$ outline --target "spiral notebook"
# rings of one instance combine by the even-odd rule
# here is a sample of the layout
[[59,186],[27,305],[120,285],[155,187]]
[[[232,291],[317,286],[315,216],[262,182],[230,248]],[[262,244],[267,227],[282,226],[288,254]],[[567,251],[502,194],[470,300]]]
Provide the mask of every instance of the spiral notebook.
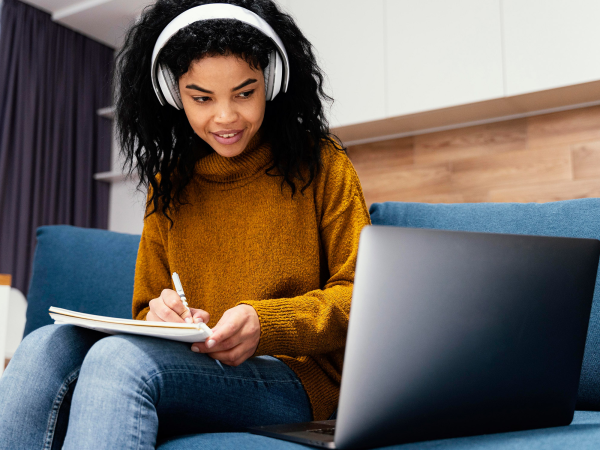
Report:
[[203,342],[212,335],[212,331],[206,324],[202,323],[193,324],[181,323],[160,322],[124,319],[88,314],[55,307],[49,307],[49,314],[56,324],[70,324],[110,334],[130,334],[147,336],[190,343],[199,342]]

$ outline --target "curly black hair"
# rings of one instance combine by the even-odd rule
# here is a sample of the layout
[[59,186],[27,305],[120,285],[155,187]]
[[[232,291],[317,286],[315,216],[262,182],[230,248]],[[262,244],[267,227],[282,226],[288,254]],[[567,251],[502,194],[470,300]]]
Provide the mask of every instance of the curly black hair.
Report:
[[[181,13],[195,6],[212,3],[230,3],[252,11],[267,21],[280,37],[288,54],[290,70],[290,83],[286,93],[280,92],[274,100],[267,102],[261,133],[270,141],[274,160],[266,172],[270,175],[282,177],[281,186],[289,185],[293,197],[296,191],[296,182],[302,182],[301,193],[311,184],[320,169],[322,148],[328,143],[345,152],[338,138],[330,132],[322,101],[333,102],[323,89],[324,76],[316,61],[311,44],[304,36],[291,16],[282,12],[272,0],[157,0],[155,4],[146,7],[140,18],[127,32],[122,49],[117,56],[116,72],[116,118],[118,137],[126,168],[130,174],[137,172],[140,181],[138,187],[149,189],[150,194],[147,201],[147,216],[160,209],[172,224],[168,209],[185,203],[184,190],[193,177],[195,164],[202,157],[212,152],[212,148],[194,133],[183,110],[161,106],[153,90],[151,79],[151,57],[156,40],[168,23]],[[220,19],[191,24],[172,37],[159,56],[160,62],[167,65],[177,78],[186,73],[193,62],[208,56],[238,56],[254,68],[264,68],[268,62],[268,56],[274,47],[270,39],[251,26],[229,19]]]

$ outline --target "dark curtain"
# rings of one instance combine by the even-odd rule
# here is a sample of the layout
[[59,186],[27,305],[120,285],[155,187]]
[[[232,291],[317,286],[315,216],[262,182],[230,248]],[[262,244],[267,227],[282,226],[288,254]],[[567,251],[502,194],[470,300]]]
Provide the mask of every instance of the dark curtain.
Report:
[[97,115],[97,109],[111,104],[110,88],[113,59],[113,49],[53,22],[48,14],[16,0],[4,0],[0,28],[0,273],[13,274],[13,285],[26,294],[31,270],[36,228],[41,225],[66,224],[84,227],[107,228],[109,184],[93,180],[93,173],[110,170],[111,122]]

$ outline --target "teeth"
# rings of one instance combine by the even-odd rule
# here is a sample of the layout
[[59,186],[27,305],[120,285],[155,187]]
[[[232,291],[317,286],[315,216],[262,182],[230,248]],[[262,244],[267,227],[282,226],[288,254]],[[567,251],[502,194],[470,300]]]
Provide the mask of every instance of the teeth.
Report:
[[225,138],[229,138],[234,136],[238,134],[239,133],[230,133],[232,134],[218,135],[221,137]]

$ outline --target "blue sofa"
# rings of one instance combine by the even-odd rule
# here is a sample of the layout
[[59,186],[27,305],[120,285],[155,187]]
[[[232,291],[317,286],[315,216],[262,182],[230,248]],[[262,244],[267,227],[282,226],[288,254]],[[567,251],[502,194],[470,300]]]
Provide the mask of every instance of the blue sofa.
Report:
[[[46,312],[51,305],[90,313],[128,318],[131,314],[131,302],[136,255],[140,236],[65,226],[53,226],[38,228],[34,267],[28,299],[26,334],[52,321]],[[395,226],[556,236],[600,238],[600,199],[583,199],[541,204],[427,204],[390,202],[372,205],[370,212],[374,224]],[[393,449],[522,449],[600,449],[600,295],[600,276],[597,281],[580,383],[577,410],[571,426],[413,443],[387,447]],[[160,450],[209,449],[213,450],[274,449],[297,449],[305,446],[246,433],[211,433],[180,437],[161,444]]]

